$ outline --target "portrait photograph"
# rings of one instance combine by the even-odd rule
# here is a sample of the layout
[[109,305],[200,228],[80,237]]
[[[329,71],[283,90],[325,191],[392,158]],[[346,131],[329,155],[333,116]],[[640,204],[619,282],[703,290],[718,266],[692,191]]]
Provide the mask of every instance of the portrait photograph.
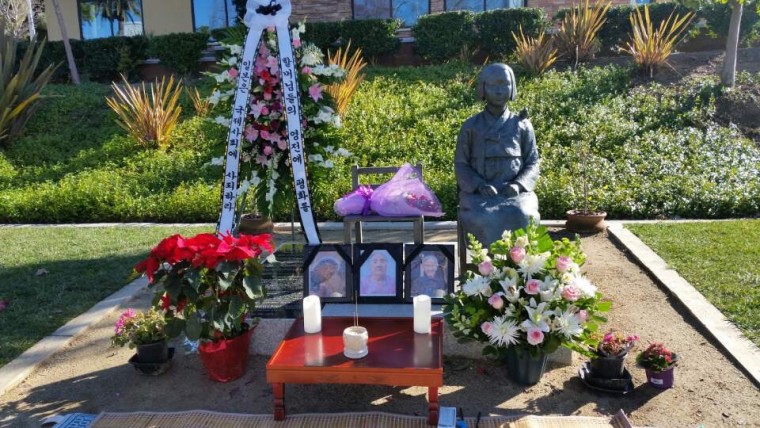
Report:
[[318,245],[316,246],[306,246],[304,252],[304,295],[318,295],[323,302],[348,302],[353,301],[353,276],[351,262],[350,246],[336,245]]
[[454,245],[407,245],[405,249],[406,261],[405,272],[406,276],[405,287],[405,301],[410,301],[415,297],[421,295],[427,295],[436,303],[443,303],[443,297],[453,292],[454,278],[454,265],[453,261],[454,251]]
[[359,244],[354,246],[357,262],[354,269],[358,269],[358,281],[359,300],[365,302],[400,302],[402,295],[402,249],[401,244]]

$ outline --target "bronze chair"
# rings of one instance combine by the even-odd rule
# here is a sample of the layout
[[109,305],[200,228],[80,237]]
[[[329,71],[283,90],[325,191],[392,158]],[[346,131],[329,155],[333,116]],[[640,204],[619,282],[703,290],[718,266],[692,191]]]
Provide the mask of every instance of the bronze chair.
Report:
[[[364,222],[413,222],[414,240],[415,244],[420,244],[424,243],[424,215],[415,216],[387,217],[378,215],[351,215],[343,217],[344,229],[344,242],[348,244],[352,242],[351,231],[354,227],[356,243],[363,243],[362,226]],[[360,176],[367,175],[390,174],[395,174],[401,167],[360,167],[355,164],[352,168],[352,180],[353,190],[357,189],[361,185],[368,185],[374,189],[383,183],[360,183]],[[422,165],[417,163],[414,167],[422,179]]]

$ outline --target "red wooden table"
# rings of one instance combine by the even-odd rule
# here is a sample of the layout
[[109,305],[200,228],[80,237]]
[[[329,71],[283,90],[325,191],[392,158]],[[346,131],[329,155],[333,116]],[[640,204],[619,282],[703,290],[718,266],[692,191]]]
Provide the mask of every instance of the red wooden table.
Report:
[[353,317],[324,317],[321,333],[307,334],[303,331],[303,318],[296,319],[288,332],[266,365],[266,379],[273,387],[275,420],[285,420],[284,386],[288,383],[307,384],[325,383],[352,384],[379,384],[395,386],[428,386],[428,424],[437,425],[439,411],[438,388],[443,385],[442,350],[442,320],[437,318],[432,319],[431,334],[416,334],[413,329],[413,318],[359,318],[359,324],[367,329],[369,334],[368,355],[362,359],[354,360],[344,357],[342,331],[353,324]]

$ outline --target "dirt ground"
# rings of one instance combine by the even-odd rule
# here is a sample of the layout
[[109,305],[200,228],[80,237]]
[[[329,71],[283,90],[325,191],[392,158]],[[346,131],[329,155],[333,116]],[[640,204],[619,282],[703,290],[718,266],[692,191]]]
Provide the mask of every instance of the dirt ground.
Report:
[[[625,396],[604,394],[587,389],[578,376],[578,369],[585,359],[575,354],[571,367],[551,366],[538,385],[524,388],[507,379],[505,367],[486,359],[445,358],[444,385],[440,392],[441,405],[462,407],[465,415],[486,414],[512,415],[517,414],[612,415],[620,409],[626,410],[635,425],[666,427],[760,426],[760,391],[698,327],[694,318],[678,303],[671,300],[626,254],[604,235],[583,237],[583,246],[588,255],[586,270],[590,278],[613,303],[607,326],[642,335],[644,343],[655,340],[664,342],[683,357],[675,371],[676,387],[661,392],[647,385],[643,369],[636,368],[630,355],[626,365],[633,375],[635,390]],[[197,356],[177,352],[172,369],[158,378],[140,375],[126,362],[134,352],[126,348],[109,348],[109,339],[117,313],[113,313],[48,361],[19,386],[0,398],[0,426],[36,426],[43,416],[71,412],[98,413],[102,411],[176,411],[198,409],[240,413],[268,413],[272,411],[272,390],[265,381],[266,356],[252,356],[245,377],[227,384],[215,383],[207,379]],[[286,389],[286,404],[288,413],[367,411],[378,411],[423,416],[426,412],[425,388],[391,387],[363,385],[289,385]],[[128,306],[148,305],[148,292],[139,295]]]

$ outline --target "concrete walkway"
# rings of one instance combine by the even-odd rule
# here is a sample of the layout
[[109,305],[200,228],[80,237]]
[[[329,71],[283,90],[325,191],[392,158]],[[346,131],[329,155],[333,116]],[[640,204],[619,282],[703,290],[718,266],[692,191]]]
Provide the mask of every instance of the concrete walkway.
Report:
[[[755,384],[760,386],[760,350],[751,342],[692,286],[635,236],[625,228],[623,222],[609,221],[608,233],[622,246],[664,287],[676,298],[682,302]],[[125,287],[94,306],[90,310],[69,322],[41,341],[14,360],[0,369],[0,396],[21,382],[38,366],[57,352],[63,349],[78,335],[145,289],[147,282],[144,277]],[[368,225],[365,242],[402,242],[410,240],[411,223],[377,223]],[[292,321],[288,319],[264,320],[268,327],[258,329],[253,352],[270,355]],[[425,224],[427,242],[456,242],[456,222],[429,222]],[[343,242],[343,229],[341,223],[320,223],[320,231],[324,242]],[[277,224],[277,243],[283,243],[292,239],[290,224]],[[565,223],[561,221],[542,221],[543,226],[560,227]],[[104,227],[112,224],[82,225],[81,227]],[[39,227],[35,225],[20,225],[15,227]],[[139,228],[149,224],[132,224]],[[60,224],[58,227],[80,227]],[[295,236],[297,242],[302,242],[301,237]]]

